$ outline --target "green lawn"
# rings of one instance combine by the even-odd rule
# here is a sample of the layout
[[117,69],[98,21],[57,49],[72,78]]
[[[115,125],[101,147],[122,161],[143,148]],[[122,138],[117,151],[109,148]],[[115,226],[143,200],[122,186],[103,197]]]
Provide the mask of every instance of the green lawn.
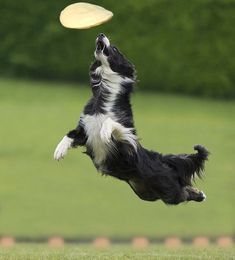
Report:
[[41,259],[46,260],[63,260],[70,259],[68,260],[79,259],[115,259],[119,260],[124,259],[137,259],[141,260],[146,259],[165,259],[163,260],[172,259],[181,259],[201,259],[222,260],[235,259],[235,248],[222,249],[217,247],[210,246],[212,247],[202,249],[194,248],[187,246],[177,249],[166,249],[165,247],[157,245],[151,247],[147,249],[137,250],[127,246],[113,246],[109,249],[101,250],[97,250],[89,246],[84,245],[76,246],[67,246],[61,249],[51,249],[46,246],[40,245],[28,244],[30,245],[19,245],[14,248],[8,249],[0,249],[0,260],[37,260]]
[[212,154],[206,166],[206,178],[202,181],[197,181],[197,186],[207,194],[207,200],[203,203],[190,203],[177,206],[167,206],[160,202],[146,202],[139,200],[127,185],[110,177],[103,177],[97,173],[89,158],[82,153],[82,149],[72,150],[62,162],[53,161],[54,148],[65,133],[76,125],[80,113],[90,94],[89,88],[70,84],[42,83],[1,79],[0,84],[0,182],[0,234],[31,237],[55,235],[61,235],[67,237],[90,237],[104,235],[112,237],[130,237],[136,235],[146,235],[152,237],[160,237],[168,235],[178,235],[184,237],[199,235],[217,236],[222,234],[230,235],[235,233],[235,197],[234,193],[235,177],[235,102],[229,101],[217,101],[187,97],[166,95],[155,93],[143,93],[139,91],[134,94],[133,103],[136,125],[143,144],[150,149],[155,149],[164,153],[192,152],[193,145],[198,143],[207,146]]

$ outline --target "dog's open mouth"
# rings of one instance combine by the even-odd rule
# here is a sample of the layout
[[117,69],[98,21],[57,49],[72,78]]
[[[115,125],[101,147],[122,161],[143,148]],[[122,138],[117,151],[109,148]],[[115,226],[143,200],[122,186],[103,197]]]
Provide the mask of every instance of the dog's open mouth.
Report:
[[96,53],[102,53],[106,55],[107,56],[109,56],[109,52],[108,48],[102,39],[100,40],[99,38],[96,43]]
[[96,46],[96,50],[99,51],[104,51],[105,47],[105,44],[102,42],[104,41],[98,40]]

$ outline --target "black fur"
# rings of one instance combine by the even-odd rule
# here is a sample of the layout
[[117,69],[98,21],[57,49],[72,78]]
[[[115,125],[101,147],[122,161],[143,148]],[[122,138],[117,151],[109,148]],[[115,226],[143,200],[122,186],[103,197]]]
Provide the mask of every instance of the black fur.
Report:
[[[198,201],[204,200],[204,194],[192,187],[192,181],[196,176],[201,177],[205,161],[208,157],[208,151],[203,146],[197,145],[193,148],[198,152],[194,154],[162,155],[161,153],[150,151],[142,147],[140,143],[136,140],[137,146],[136,151],[131,144],[125,141],[116,140],[114,136],[112,136],[113,149],[111,149],[104,161],[100,164],[94,163],[98,170],[104,174],[112,176],[128,183],[133,190],[141,199],[149,201],[163,200],[166,204],[177,204],[182,202],[191,200]],[[132,134],[136,134],[134,127],[130,98],[135,81],[135,68],[119,51],[115,46],[106,46],[103,41],[104,35],[100,35],[96,42],[97,47],[96,54],[102,52],[107,59],[109,66],[113,72],[116,72],[121,78],[130,80],[123,80],[120,87],[122,91],[118,94],[112,107],[111,112],[115,115],[116,121],[126,128],[132,128]],[[106,113],[104,106],[111,94],[112,90],[104,87],[104,83],[109,85],[109,79],[104,79],[101,74],[96,73],[96,69],[102,65],[102,61],[96,59],[90,68],[90,79],[93,95],[85,107],[82,116],[104,114]],[[86,146],[87,150],[86,152],[94,162],[95,155],[93,149],[87,142],[88,137],[86,132],[84,123],[81,117],[77,128],[69,132],[67,136],[73,139],[72,147],[82,146]]]

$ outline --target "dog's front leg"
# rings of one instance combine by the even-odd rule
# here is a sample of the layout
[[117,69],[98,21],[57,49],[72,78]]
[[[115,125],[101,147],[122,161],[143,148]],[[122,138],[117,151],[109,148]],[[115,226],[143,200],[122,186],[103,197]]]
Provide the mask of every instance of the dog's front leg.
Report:
[[126,142],[130,144],[136,149],[137,145],[137,137],[133,134],[132,129],[133,128],[127,128],[119,123],[117,122],[116,122],[110,118],[107,118],[104,122],[101,129],[100,134],[102,140],[106,143],[110,143],[112,137],[116,140]]
[[67,133],[62,139],[57,146],[54,153],[54,158],[55,160],[59,160],[63,158],[67,153],[70,148],[76,148],[77,146],[81,146],[85,145],[87,138],[84,129],[81,125],[77,125],[79,126],[75,129]]
[[112,133],[115,128],[116,122],[111,119],[112,118],[107,118],[103,123],[103,124],[100,131],[100,136],[103,142],[108,143],[112,142],[111,141],[111,139]]

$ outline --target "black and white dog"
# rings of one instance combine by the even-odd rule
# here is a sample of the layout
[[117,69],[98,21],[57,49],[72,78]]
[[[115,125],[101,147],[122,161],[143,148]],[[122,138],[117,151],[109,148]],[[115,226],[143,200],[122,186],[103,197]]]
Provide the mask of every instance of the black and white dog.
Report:
[[133,190],[141,199],[149,201],[163,200],[167,204],[179,204],[179,203],[192,200],[197,201],[203,201],[205,197],[204,193],[192,187],[192,182],[196,174],[200,177],[209,153],[203,146],[197,145],[193,148],[197,150],[197,154],[163,155],[157,152],[150,151],[142,147],[138,140],[134,126],[132,111],[130,101],[130,94],[132,93],[136,78],[134,66],[123,56],[115,46],[111,45],[108,39],[104,34],[100,34],[96,40],[95,60],[90,69],[90,78],[93,95],[85,107],[82,113],[77,127],[73,130],[67,133],[58,145],[53,156],[57,161],[64,157],[69,149],[79,146],[86,146],[86,152],[90,157],[98,171],[104,174],[115,177],[128,183]]

